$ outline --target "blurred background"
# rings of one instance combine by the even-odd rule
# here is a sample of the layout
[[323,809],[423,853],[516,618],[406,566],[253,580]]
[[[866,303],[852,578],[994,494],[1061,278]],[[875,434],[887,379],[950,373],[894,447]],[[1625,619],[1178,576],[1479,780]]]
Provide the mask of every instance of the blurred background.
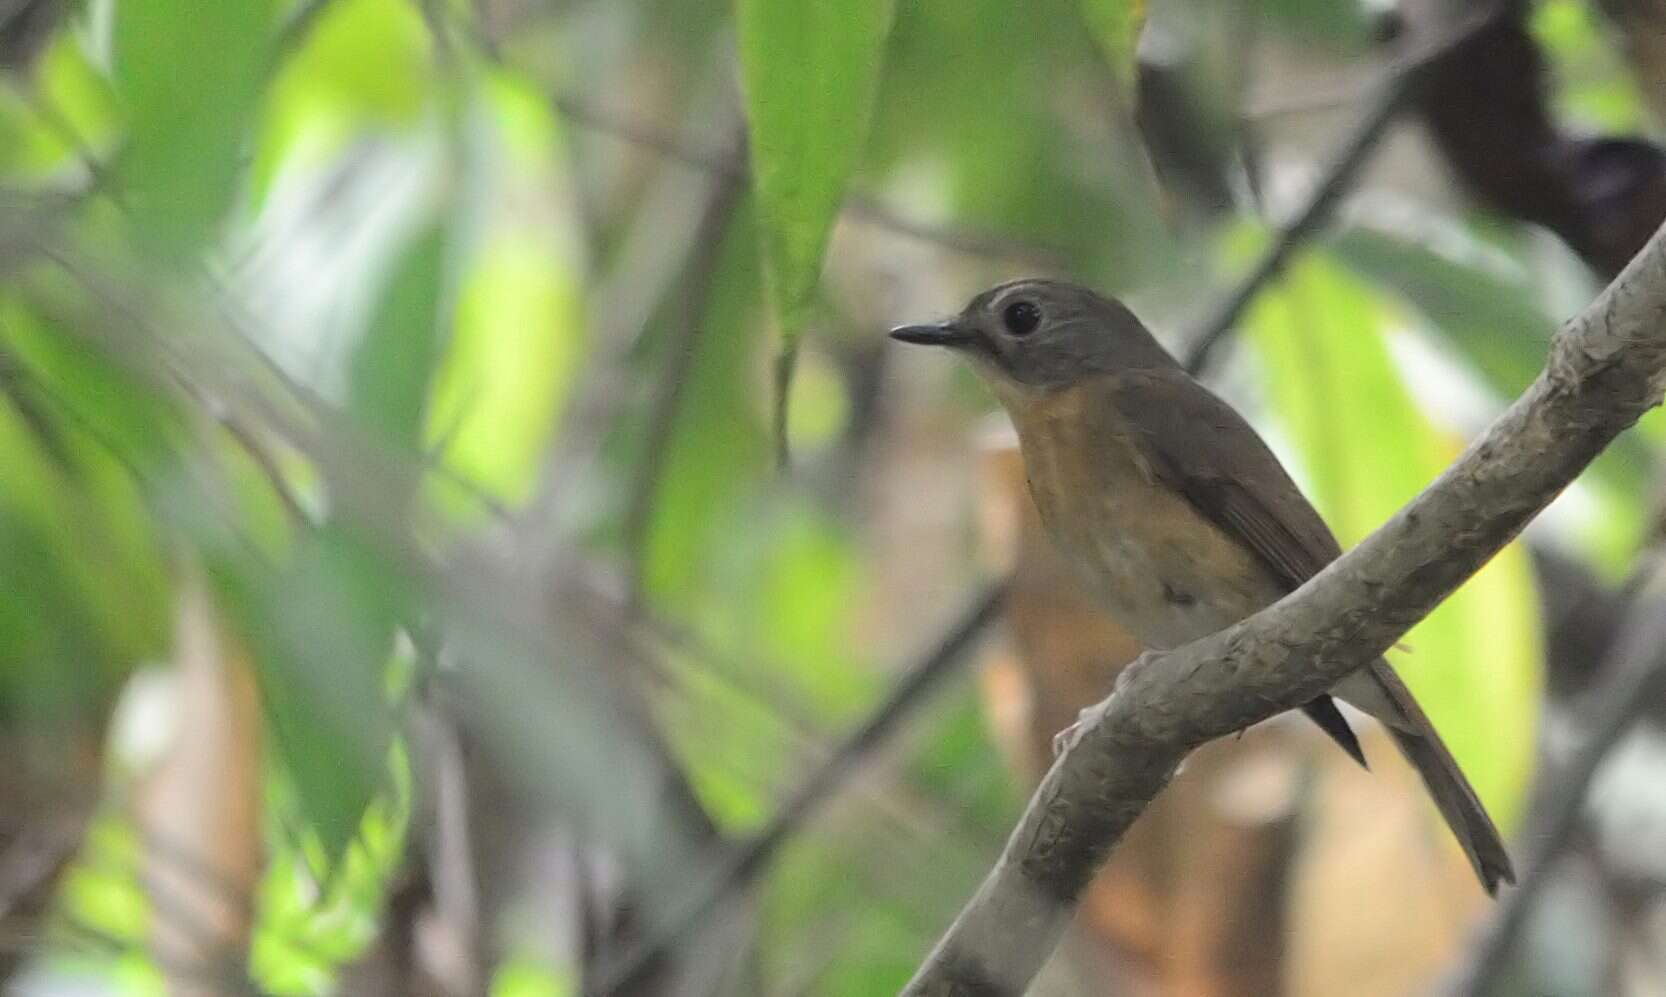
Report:
[[[1309,0],[736,0],[0,0],[0,989],[12,994],[859,995],[895,993],[981,879],[1075,712],[1102,697],[1138,647],[1084,603],[1038,533],[1008,429],[962,365],[888,342],[887,326],[942,317],[998,279],[1053,274],[1118,295],[1263,431],[1349,546],[1424,486],[1538,372],[1557,324],[1582,308],[1666,217],[1666,6],[1655,0],[1316,2]],[[1666,425],[1653,415],[1613,446],[1523,537],[1406,639],[1395,659],[1503,827],[1532,886],[1501,921],[1380,731],[1365,730],[1369,774],[1287,718],[1200,751],[1121,845],[1033,993],[1053,995],[1666,995],[1666,650],[1659,470]]]

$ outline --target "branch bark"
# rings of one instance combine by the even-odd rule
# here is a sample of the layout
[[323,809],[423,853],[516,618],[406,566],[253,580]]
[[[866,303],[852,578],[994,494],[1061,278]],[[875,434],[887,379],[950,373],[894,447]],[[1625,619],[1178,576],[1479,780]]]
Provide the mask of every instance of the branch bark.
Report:
[[1660,399],[1666,380],[1666,229],[1661,229],[1600,297],[1561,329],[1539,378],[1439,479],[1364,541],[1277,605],[1212,636],[1166,653],[1145,655],[1124,673],[1111,697],[1087,711],[1033,798],[995,866],[905,991],[910,997],[1020,994],[1055,946],[1088,880],[1115,843],[1169,780],[1189,750],[1308,701],[1386,650],[1514,537],[1613,439]]

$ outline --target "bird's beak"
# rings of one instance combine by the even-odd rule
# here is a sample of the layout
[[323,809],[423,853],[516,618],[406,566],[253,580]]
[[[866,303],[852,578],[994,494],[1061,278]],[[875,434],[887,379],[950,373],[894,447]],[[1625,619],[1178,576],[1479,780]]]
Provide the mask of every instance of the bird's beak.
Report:
[[910,344],[952,347],[969,345],[974,339],[972,333],[956,324],[953,320],[934,324],[901,326],[893,329],[889,332],[891,338]]

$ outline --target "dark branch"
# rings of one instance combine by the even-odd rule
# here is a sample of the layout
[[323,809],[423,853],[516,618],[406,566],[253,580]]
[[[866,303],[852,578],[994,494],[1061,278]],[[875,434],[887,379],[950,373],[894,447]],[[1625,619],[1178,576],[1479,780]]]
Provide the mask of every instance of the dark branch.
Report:
[[658,931],[614,967],[600,974],[606,982],[598,991],[599,997],[607,997],[617,981],[629,979],[636,969],[682,941],[724,903],[753,884],[786,842],[877,748],[884,743],[955,670],[981,635],[996,621],[1009,586],[1003,581],[988,585],[976,595],[946,632],[903,672],[887,696],[856,729],[849,733],[758,833],[734,850],[719,869],[686,892],[681,902],[673,904]]
[[1458,27],[1440,42],[1405,58],[1382,85],[1371,107],[1350,134],[1298,212],[1282,228],[1258,261],[1196,333],[1185,361],[1186,369],[1196,377],[1206,369],[1215,349],[1232,330],[1250,303],[1281,271],[1295,251],[1328,221],[1334,208],[1351,188],[1395,118],[1407,107],[1417,87],[1437,63],[1494,20],[1499,12],[1494,8]]
[[1444,474],[1377,531],[1290,596],[1233,627],[1171,652],[1146,655],[1123,673],[1111,698],[1085,712],[1071,742],[1042,782],[994,868],[906,990],[907,995],[1019,995],[1054,948],[1082,892],[1108,852],[1194,747],[1302,704],[1381,654],[1518,534],[1608,443],[1659,401],[1666,375],[1666,229],[1662,229],[1603,294],[1561,330],[1542,374]]
[[[1067,270],[1062,252],[997,235],[932,224],[907,217],[877,198],[861,192],[851,192],[845,199],[846,212],[887,230],[968,256],[1018,262],[1049,271]],[[656,126],[630,121],[593,105],[586,99],[570,94],[559,94],[551,101],[557,111],[574,123],[631,144],[688,167],[721,176],[750,179],[743,163],[730,158],[727,152],[703,148]]]

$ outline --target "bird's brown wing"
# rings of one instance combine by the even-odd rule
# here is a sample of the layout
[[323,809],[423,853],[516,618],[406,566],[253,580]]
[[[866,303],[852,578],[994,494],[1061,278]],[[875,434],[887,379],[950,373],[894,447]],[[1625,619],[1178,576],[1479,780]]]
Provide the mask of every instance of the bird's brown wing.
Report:
[[[1253,553],[1288,592],[1296,588],[1341,554],[1337,541],[1264,442],[1235,410],[1177,369],[1166,371],[1135,371],[1118,375],[1108,383],[1112,404],[1116,406],[1156,478],[1184,496],[1207,520]],[[1321,696],[1304,705],[1303,712],[1363,767],[1367,763],[1358,739],[1330,696]]]
[[1186,497],[1201,514],[1256,555],[1287,589],[1293,590],[1341,554],[1337,540],[1260,437],[1236,411],[1180,370],[1128,372],[1114,377],[1110,393],[1156,477]]
[[[1267,446],[1236,411],[1179,370],[1130,372],[1112,379],[1111,398],[1132,430],[1154,476],[1179,492],[1212,523],[1255,553],[1288,589],[1294,590],[1341,554],[1337,541]],[[1385,721],[1403,754],[1419,773],[1490,895],[1501,881],[1514,881],[1513,869],[1499,835],[1479,799],[1413,697],[1385,661],[1380,659],[1341,683],[1348,699]],[[1304,712],[1363,764],[1363,756],[1348,725],[1328,696],[1305,705]]]

